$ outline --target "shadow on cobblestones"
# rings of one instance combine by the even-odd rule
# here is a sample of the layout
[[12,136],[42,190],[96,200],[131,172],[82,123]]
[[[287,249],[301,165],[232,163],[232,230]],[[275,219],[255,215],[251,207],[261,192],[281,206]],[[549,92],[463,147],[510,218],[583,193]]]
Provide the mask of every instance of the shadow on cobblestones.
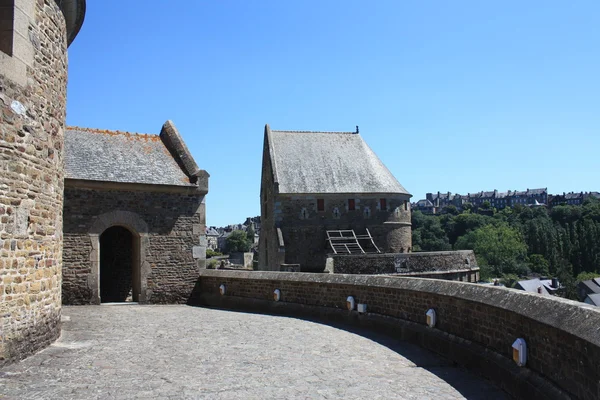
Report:
[[313,320],[179,305],[167,306],[133,305],[122,306],[81,306],[63,307],[63,329],[61,338],[44,351],[0,370],[0,399],[33,399],[40,400],[71,399],[282,399],[473,399],[506,399],[504,394],[486,382],[418,347],[366,329],[340,324],[317,323]]

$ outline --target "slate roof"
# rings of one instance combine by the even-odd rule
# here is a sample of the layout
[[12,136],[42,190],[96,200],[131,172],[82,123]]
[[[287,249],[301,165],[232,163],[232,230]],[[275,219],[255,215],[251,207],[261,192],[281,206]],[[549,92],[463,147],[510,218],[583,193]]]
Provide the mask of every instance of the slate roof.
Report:
[[68,127],[65,133],[65,177],[69,179],[131,183],[184,186],[195,186],[190,183],[190,179],[180,167],[158,135],[134,134],[127,132],[102,130],[74,127]]
[[518,289],[524,290],[528,292],[538,293],[538,287],[541,287],[542,294],[549,294],[546,285],[551,286],[551,280],[541,280],[538,278],[527,280],[517,282],[516,287]]
[[586,299],[585,302],[585,303],[597,306],[600,306],[600,294],[589,294]]
[[218,231],[215,229],[211,227],[206,229],[206,235],[209,236],[213,236],[218,237],[220,235]]
[[592,280],[581,281],[578,285],[588,293],[593,293],[600,294],[600,278],[596,278]]
[[266,126],[269,143],[269,149],[273,166],[274,179],[279,185],[279,193],[380,193],[409,194],[368,146],[359,134],[351,132],[272,131]]
[[420,199],[416,204],[417,207],[433,207],[433,203],[426,199]]

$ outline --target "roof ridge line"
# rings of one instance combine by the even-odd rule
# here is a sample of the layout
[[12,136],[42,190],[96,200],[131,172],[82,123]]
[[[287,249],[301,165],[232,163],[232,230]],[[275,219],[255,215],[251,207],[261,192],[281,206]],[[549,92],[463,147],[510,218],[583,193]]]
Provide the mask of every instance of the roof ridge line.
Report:
[[72,126],[68,125],[64,130],[70,130],[87,132],[94,133],[110,133],[130,135],[143,136],[160,136],[157,134],[149,133],[133,132],[118,130],[107,129],[97,128],[82,127],[78,126]]
[[271,132],[292,133],[323,133],[344,134],[356,134],[356,132],[340,131],[319,131],[299,130],[271,130]]

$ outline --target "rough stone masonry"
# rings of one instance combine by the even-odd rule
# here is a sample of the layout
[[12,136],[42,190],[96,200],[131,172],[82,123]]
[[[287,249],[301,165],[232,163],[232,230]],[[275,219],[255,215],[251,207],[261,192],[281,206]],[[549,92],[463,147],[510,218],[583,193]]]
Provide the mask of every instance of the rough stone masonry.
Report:
[[55,0],[4,0],[0,2],[1,21],[0,38],[3,44],[0,56],[0,365],[25,356],[44,347],[57,338],[60,332],[62,247],[63,167],[63,134],[64,130],[67,74],[67,44],[73,39],[82,23],[85,1],[61,1],[65,15]]

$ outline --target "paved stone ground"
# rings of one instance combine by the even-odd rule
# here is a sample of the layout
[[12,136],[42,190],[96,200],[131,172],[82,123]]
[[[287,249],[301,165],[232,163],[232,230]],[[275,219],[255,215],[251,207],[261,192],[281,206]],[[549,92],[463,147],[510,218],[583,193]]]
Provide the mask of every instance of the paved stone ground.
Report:
[[474,399],[497,400],[508,398],[503,393],[483,381],[413,345],[367,333],[361,335],[337,328],[297,319],[182,306],[105,305],[97,306],[63,307],[63,336],[49,348],[23,361],[0,370],[0,399],[287,399]]

